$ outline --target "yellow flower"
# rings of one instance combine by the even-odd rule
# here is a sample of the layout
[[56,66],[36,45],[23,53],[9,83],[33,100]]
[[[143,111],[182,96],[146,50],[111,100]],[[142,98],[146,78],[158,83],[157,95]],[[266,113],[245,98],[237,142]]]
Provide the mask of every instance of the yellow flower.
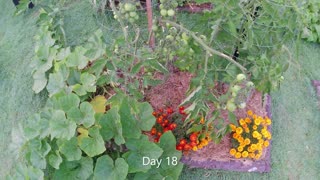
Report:
[[253,117],[254,120],[255,118],[256,120],[257,116],[255,113],[252,117]]
[[271,121],[268,117],[266,120],[266,124],[269,125],[271,125]]
[[235,158],[239,159],[240,157],[241,159],[241,154],[242,153],[238,152],[235,154]]
[[237,131],[236,130],[236,126],[232,124],[230,124],[230,127],[233,132]]
[[202,146],[201,144],[197,146],[198,149],[202,149],[203,148],[203,144]]
[[236,129],[236,133],[240,135],[243,131],[244,130],[240,127],[237,127]]
[[257,130],[257,126],[255,125],[253,125],[253,130]]
[[250,146],[247,148],[248,152],[253,152],[253,151]]
[[245,132],[248,133],[250,132],[249,128],[245,128]]
[[243,151],[242,154],[243,159],[244,158],[248,157],[248,152],[247,151]]
[[249,145],[250,143],[251,142],[249,138],[246,138],[244,141],[246,145]]
[[234,139],[238,139],[239,138],[239,134],[235,133],[233,133],[233,137]]
[[261,138],[258,142],[259,144],[263,144],[264,142],[263,138],[262,140]]
[[245,117],[245,122],[247,123],[251,123],[251,119],[247,117],[246,119]]
[[254,138],[256,138],[260,135],[257,131],[253,131],[252,135],[253,135]]
[[240,152],[242,152],[243,151],[243,147],[241,146],[240,146],[236,149]]
[[255,154],[253,153],[249,153],[249,157],[251,158],[255,158]]
[[247,113],[250,117],[251,116],[253,115],[253,112],[250,110],[248,110]]
[[255,144],[253,144],[250,146],[253,151],[257,149],[257,145]]
[[238,139],[239,144],[240,143],[244,142],[244,139],[241,135]]
[[268,147],[269,145],[269,141],[265,141],[264,143],[264,147]]
[[239,122],[241,126],[245,125],[247,123],[242,119],[240,119]]
[[194,151],[197,151],[198,150],[197,146],[195,146],[191,149]]
[[260,117],[255,119],[254,120],[255,125],[260,125],[261,121]]
[[232,148],[231,150],[230,148],[230,155],[233,155],[233,157],[236,153],[236,149]]

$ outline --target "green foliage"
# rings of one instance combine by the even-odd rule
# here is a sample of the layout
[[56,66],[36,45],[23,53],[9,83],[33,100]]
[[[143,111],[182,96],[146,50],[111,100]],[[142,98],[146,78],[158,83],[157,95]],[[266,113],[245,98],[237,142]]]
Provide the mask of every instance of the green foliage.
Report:
[[308,1],[303,4],[300,12],[299,12],[301,15],[301,20],[303,23],[302,31],[301,34],[301,38],[308,40],[306,41],[315,42],[320,42],[320,3],[317,1]]

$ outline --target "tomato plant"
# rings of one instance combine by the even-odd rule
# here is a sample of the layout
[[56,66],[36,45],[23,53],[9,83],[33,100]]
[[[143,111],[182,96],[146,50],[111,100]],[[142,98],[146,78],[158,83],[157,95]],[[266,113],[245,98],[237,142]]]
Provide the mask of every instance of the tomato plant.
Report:
[[[284,41],[293,37],[295,30],[292,23],[296,18],[294,6],[288,6],[280,0],[270,2],[261,0],[235,1],[218,0],[214,2],[214,8],[204,12],[196,21],[208,27],[191,30],[178,21],[179,15],[174,9],[184,1],[160,0],[158,16],[153,18],[152,31],[149,36],[142,34],[138,20],[143,16],[143,7],[138,1],[128,0],[116,4],[114,0],[101,1],[102,10],[108,5],[114,17],[119,23],[120,34],[113,38],[113,42],[106,45],[103,27],[99,29],[83,44],[71,47],[66,45],[60,10],[53,4],[42,6],[40,0],[34,3],[39,7],[38,32],[36,36],[34,70],[32,74],[34,81],[32,88],[35,93],[48,91],[48,101],[42,109],[28,120],[23,129],[24,140],[21,150],[21,157],[25,157],[26,163],[17,164],[17,172],[13,177],[32,178],[38,176],[43,177],[45,169],[52,170],[51,179],[125,179],[130,176],[139,179],[161,179],[165,178],[178,179],[183,166],[179,161],[183,152],[196,151],[206,146],[212,141],[219,143],[222,138],[231,131],[230,127],[221,116],[222,110],[227,110],[230,122],[237,126],[236,116],[232,113],[238,108],[246,108],[246,96],[255,87],[263,93],[268,93],[278,87],[283,78],[282,74],[289,67],[288,62],[280,62],[279,57],[284,54]],[[180,71],[187,71],[193,74],[187,96],[178,107],[168,107],[154,111],[150,104],[145,101],[145,91],[163,81],[156,78],[156,74],[168,75],[172,66]],[[168,158],[177,160],[176,164],[162,164],[158,167],[143,163],[143,158],[162,159]],[[156,47],[148,48],[145,43],[153,34],[156,38]],[[209,104],[214,104],[215,110],[210,114]],[[222,90],[222,84],[227,84],[229,88]],[[146,135],[147,131],[153,137],[153,141]],[[24,9],[19,9],[20,15]],[[97,15],[105,11],[99,11]]]

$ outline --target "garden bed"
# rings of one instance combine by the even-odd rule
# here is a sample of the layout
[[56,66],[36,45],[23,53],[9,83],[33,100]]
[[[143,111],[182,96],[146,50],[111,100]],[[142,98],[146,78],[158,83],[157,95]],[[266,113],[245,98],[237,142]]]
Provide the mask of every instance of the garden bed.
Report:
[[[185,153],[181,160],[185,164],[192,168],[218,169],[247,172],[270,172],[271,160],[270,155],[271,145],[263,150],[263,154],[259,160],[243,159],[236,159],[229,154],[229,150],[231,149],[231,135],[227,134],[218,145],[210,141],[209,145],[200,150],[194,152],[192,151]],[[177,107],[185,97],[186,92],[188,89],[192,74],[183,72],[175,72],[166,77],[162,76],[158,76],[158,78],[166,78],[164,83],[154,87],[149,90],[146,95],[148,100],[155,110],[156,109],[165,108],[165,106]],[[244,109],[239,109],[235,111],[236,118],[245,118],[247,110],[251,110],[261,117],[267,116],[271,118],[271,97],[268,95],[263,97],[261,93],[254,90],[247,99],[247,107]],[[225,111],[221,114],[228,123],[228,111]],[[270,126],[268,129],[271,132]]]

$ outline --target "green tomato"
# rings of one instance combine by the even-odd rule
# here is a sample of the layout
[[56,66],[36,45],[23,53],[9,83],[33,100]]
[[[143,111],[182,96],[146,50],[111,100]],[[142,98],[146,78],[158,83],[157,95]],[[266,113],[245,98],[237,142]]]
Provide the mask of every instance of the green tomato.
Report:
[[188,36],[184,31],[181,36],[183,37],[181,38],[187,41],[189,40],[189,37]]
[[239,82],[245,80],[246,78],[247,77],[243,74],[238,74],[236,78],[238,82],[239,80]]
[[235,86],[231,87],[231,91],[235,93],[237,93],[241,88],[241,87],[237,85],[233,85]]
[[134,6],[133,5],[129,3],[125,3],[124,8],[126,11],[130,11],[134,9]]
[[228,101],[226,106],[227,110],[230,110],[228,111],[232,112],[236,110],[236,106],[233,102],[229,101]]
[[152,25],[152,29],[153,31],[157,31],[158,30],[158,26],[154,25]]
[[174,40],[174,37],[171,35],[167,35],[166,38],[167,40],[172,41]]
[[135,19],[131,18],[129,18],[129,22],[132,23],[134,23]]
[[130,12],[129,14],[132,18],[133,17],[137,16],[137,13],[133,11],[134,12]]
[[175,15],[175,11],[173,9],[169,9],[167,12],[168,16],[170,16],[171,17]]
[[161,16],[166,16],[167,14],[167,10],[163,9],[160,11]]
[[254,83],[250,81],[246,83],[246,86],[249,87],[254,87]]

